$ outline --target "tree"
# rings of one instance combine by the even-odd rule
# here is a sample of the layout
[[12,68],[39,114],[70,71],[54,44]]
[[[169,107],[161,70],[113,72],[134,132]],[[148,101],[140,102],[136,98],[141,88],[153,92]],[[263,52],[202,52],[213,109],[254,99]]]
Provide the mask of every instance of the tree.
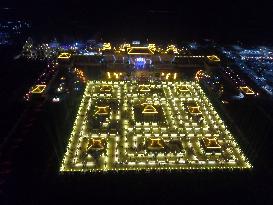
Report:
[[29,37],[26,41],[26,42],[23,47],[22,52],[22,56],[28,58],[36,58],[36,53],[33,45],[33,41],[31,37]]

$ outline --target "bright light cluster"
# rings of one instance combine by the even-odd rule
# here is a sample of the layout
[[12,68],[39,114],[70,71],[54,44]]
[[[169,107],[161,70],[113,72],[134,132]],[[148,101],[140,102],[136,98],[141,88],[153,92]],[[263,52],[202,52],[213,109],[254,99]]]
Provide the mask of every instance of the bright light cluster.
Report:
[[123,73],[119,72],[107,72],[107,77],[109,80],[112,79],[119,80],[123,75]]
[[58,59],[70,59],[71,55],[70,53],[60,53],[58,57]]
[[111,50],[112,48],[110,43],[103,43],[103,45],[101,49],[102,51]]
[[220,58],[219,57],[215,55],[210,55],[212,56],[207,56],[207,58],[211,61],[216,62],[220,62]]
[[85,77],[84,73],[81,69],[77,68],[75,68],[74,71],[76,75],[81,81],[85,83],[86,81],[86,75]]
[[131,55],[150,55],[154,54],[154,52],[151,47],[147,46],[136,46],[138,47],[134,46],[136,47],[130,47],[128,51],[128,54]]
[[161,170],[190,169],[238,169],[251,168],[250,164],[244,155],[233,137],[202,90],[197,82],[169,82],[165,81],[157,82],[150,81],[140,85],[137,81],[88,81],[77,115],[60,171],[97,171],[120,170],[148,170],[157,169]]
[[240,86],[240,89],[244,94],[249,95],[254,95],[255,93],[252,89],[247,86]]
[[39,94],[43,93],[46,88],[46,85],[34,85],[36,86],[32,87],[30,92],[33,93]]
[[169,73],[171,72],[167,73],[161,72],[161,79],[163,79],[167,81],[171,79],[174,80],[178,79],[177,78],[177,73]]
[[166,50],[166,54],[167,53],[171,51],[175,54],[179,54],[178,50],[176,46],[171,44],[172,45],[168,45]]

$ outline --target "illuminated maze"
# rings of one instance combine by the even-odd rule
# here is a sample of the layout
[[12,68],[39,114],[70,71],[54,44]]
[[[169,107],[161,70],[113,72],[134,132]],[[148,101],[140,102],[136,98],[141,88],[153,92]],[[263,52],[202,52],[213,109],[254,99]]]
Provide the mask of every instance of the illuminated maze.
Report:
[[184,169],[230,169],[237,168],[242,169],[251,167],[238,145],[198,84],[194,82],[169,82],[163,81],[159,83],[151,82],[142,85],[135,81],[88,81],[69,141],[67,150],[61,166],[61,171],[96,171],[119,170]]

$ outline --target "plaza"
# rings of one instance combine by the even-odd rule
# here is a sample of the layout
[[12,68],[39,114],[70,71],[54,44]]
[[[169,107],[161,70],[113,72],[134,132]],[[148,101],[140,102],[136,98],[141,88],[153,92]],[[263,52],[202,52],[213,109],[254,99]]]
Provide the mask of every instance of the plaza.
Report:
[[89,81],[86,86],[65,154],[60,171],[88,171],[129,170],[174,170],[197,169],[245,169],[252,167],[239,147],[234,137],[229,131],[224,123],[197,82],[189,81],[148,81],[144,82],[134,81]]

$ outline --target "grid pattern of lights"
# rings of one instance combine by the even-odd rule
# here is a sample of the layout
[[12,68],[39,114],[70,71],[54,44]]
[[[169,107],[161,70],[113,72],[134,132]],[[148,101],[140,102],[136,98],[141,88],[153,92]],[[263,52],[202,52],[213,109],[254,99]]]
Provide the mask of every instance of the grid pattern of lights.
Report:
[[[211,104],[197,82],[171,82],[163,81],[159,83],[151,81],[145,85],[145,92],[140,92],[144,85],[139,85],[137,81],[89,81],[82,99],[61,167],[60,171],[97,171],[120,170],[151,170],[210,169],[247,169],[252,167],[242,152],[232,135]],[[98,129],[89,129],[93,119],[102,112],[106,115]],[[191,106],[198,107],[198,113],[191,113]],[[104,92],[102,88],[107,85],[113,89]],[[115,110],[111,104],[110,101],[115,103]],[[115,126],[108,129],[113,122]]]

